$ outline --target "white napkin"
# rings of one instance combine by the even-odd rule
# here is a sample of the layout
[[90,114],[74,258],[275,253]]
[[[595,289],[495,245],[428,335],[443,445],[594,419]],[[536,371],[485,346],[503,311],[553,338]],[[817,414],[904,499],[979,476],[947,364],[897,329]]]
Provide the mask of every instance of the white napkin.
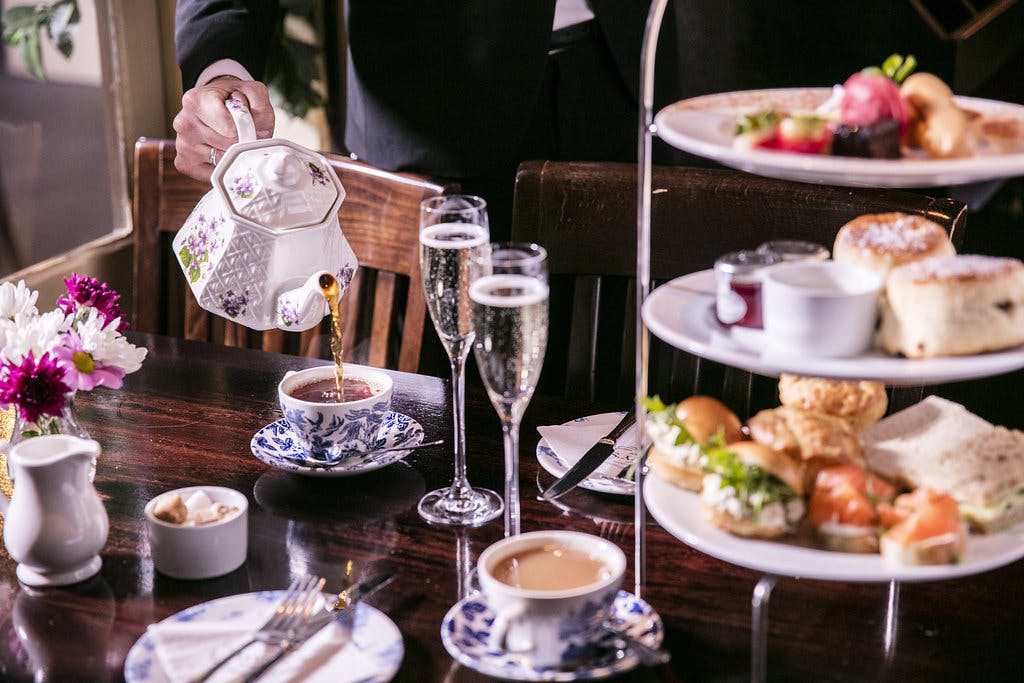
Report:
[[[253,631],[271,615],[273,608],[261,614],[242,613],[227,619],[216,621],[169,621],[151,625],[148,629],[157,657],[166,676],[173,683],[181,683],[195,679],[221,658],[249,639]],[[355,681],[371,678],[377,673],[373,661],[356,647],[337,624],[331,622],[298,648],[281,659],[260,678],[261,683],[307,682],[316,683]],[[277,649],[257,642],[223,666],[209,679],[210,683],[238,680],[254,669]]]
[[[594,445],[608,434],[621,420],[622,414],[613,412],[589,417],[585,421],[571,422],[566,425],[538,426],[538,431],[547,442],[549,447],[571,467]],[[636,427],[634,423],[617,441],[612,456],[594,473],[612,476],[636,460]]]

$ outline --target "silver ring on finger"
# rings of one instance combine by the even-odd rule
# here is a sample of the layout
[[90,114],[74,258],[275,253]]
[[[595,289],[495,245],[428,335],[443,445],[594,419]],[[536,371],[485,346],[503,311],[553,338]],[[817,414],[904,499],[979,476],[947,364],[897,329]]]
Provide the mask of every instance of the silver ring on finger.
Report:
[[217,164],[217,149],[212,147],[211,146],[210,155],[210,161],[211,165],[216,166]]

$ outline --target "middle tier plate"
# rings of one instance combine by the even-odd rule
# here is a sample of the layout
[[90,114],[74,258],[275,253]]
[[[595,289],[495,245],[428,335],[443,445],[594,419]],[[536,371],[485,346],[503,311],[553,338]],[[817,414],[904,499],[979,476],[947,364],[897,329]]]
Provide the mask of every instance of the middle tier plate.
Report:
[[1024,346],[993,353],[921,359],[909,359],[891,356],[875,351],[848,358],[819,358],[795,355],[791,356],[766,350],[758,332],[723,326],[717,320],[714,309],[716,284],[714,270],[705,270],[677,278],[657,288],[647,297],[642,309],[643,320],[653,334],[673,346],[702,357],[759,374],[774,376],[785,373],[846,379],[877,380],[890,385],[911,385],[934,384],[993,376],[1024,368]]

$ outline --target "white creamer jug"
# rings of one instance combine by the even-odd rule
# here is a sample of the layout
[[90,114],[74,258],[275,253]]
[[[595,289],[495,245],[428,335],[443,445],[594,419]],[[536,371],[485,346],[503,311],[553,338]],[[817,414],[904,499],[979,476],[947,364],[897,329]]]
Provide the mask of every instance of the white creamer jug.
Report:
[[340,229],[337,213],[346,193],[326,158],[284,139],[257,140],[251,116],[244,104],[231,98],[225,103],[235,122],[240,141],[228,149],[211,176],[213,188],[201,200],[173,240],[173,250],[196,299],[203,309],[258,331],[275,328],[293,331],[311,329],[328,313],[318,282],[321,275],[328,272],[339,281],[339,296],[343,295],[357,268],[356,257]]
[[100,447],[96,441],[67,435],[46,435],[27,439],[11,448],[8,458],[15,485],[12,500],[0,493],[0,511],[4,518],[4,540],[11,557],[19,563],[16,572],[20,581],[31,586],[59,586],[80,582],[96,574],[102,565],[98,553],[107,539],[109,527],[108,516],[97,492],[89,480],[89,473],[93,459],[99,455]]

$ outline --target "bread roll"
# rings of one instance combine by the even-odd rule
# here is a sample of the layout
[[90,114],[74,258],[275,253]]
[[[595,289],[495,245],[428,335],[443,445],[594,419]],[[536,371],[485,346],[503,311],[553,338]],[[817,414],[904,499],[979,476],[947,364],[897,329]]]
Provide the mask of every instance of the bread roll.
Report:
[[800,410],[784,406],[759,412],[748,421],[748,428],[752,439],[774,450],[786,454],[801,465],[803,478],[803,490],[812,490],[818,471],[825,467],[848,462],[862,464],[861,444],[851,425],[844,419],[825,414]]
[[841,418],[849,422],[854,429],[858,431],[882,418],[887,410],[888,404],[884,383],[872,381],[857,381],[804,377],[788,374],[781,374],[778,385],[780,400],[784,406],[806,411],[822,413]]
[[888,276],[877,342],[888,352],[914,358],[972,354],[998,350],[1024,344],[1024,263],[1017,259],[975,255],[931,258],[894,269]]
[[721,429],[727,444],[745,439],[742,430],[742,424],[737,416],[732,411],[719,401],[708,396],[696,395],[685,399],[676,405],[676,416],[685,426],[690,435],[700,444],[704,444]]
[[889,213],[861,215],[844,225],[837,234],[832,253],[835,261],[864,266],[886,275],[896,266],[933,256],[948,256],[956,253],[944,229],[939,225],[921,216],[894,212]]
[[[647,463],[656,476],[667,482],[685,489],[700,492],[702,480],[705,473],[698,460],[675,458],[670,453],[663,451],[653,444],[648,454]],[[700,448],[695,444],[689,444],[695,448]]]

